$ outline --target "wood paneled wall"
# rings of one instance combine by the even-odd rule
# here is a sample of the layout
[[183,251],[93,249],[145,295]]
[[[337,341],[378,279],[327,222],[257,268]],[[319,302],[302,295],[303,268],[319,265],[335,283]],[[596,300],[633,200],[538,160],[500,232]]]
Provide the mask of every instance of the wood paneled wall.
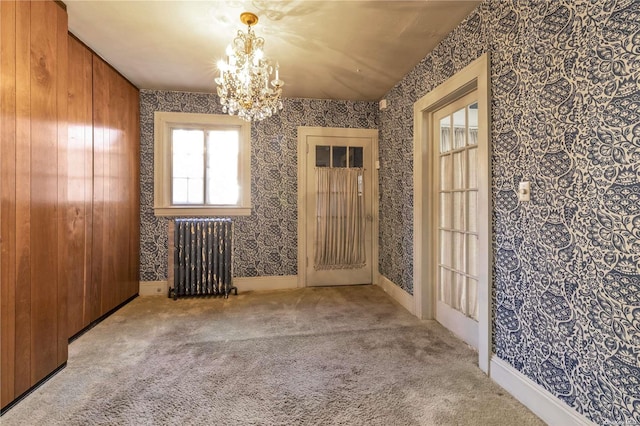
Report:
[[95,294],[91,294],[92,226],[93,162],[93,115],[92,92],[93,88],[92,65],[92,53],[79,41],[69,35],[68,40],[68,62],[70,79],[68,85],[68,120],[69,144],[74,148],[67,154],[69,163],[75,165],[70,170],[68,187],[70,208],[69,215],[73,218],[72,227],[69,231],[70,239],[68,256],[70,280],[68,299],[68,333],[71,337],[87,326],[100,315],[98,303],[91,305],[90,300],[100,301]]
[[74,163],[85,167],[77,167],[72,177],[77,179],[76,186],[69,185],[74,194],[70,201],[74,206],[76,226],[72,231],[72,249],[83,262],[75,266],[76,275],[69,288],[69,336],[72,336],[137,293],[139,285],[139,91],[106,63],[75,38],[69,36],[69,64],[71,79],[69,85],[69,128],[70,140],[77,149]]
[[2,118],[0,125],[1,148],[0,269],[0,328],[1,408],[5,407],[67,361],[68,338],[138,293],[139,279],[139,91],[79,41],[68,35],[66,11],[54,1],[1,1],[0,5],[1,97]]
[[1,103],[2,109],[0,162],[1,166],[1,290],[1,402],[3,407],[65,362],[67,358],[67,272],[64,261],[68,242],[66,237],[68,165],[66,161],[67,143],[67,13],[52,1],[1,1],[0,5],[2,66],[1,80],[2,92]]

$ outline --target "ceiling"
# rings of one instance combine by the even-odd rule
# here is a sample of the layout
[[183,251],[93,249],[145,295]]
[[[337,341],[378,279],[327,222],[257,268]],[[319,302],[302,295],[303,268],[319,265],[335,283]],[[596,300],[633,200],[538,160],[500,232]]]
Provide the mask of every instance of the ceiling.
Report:
[[171,1],[84,1],[66,0],[70,31],[141,89],[154,89],[205,92],[215,92],[216,61],[224,57],[225,49],[238,31],[247,29],[239,20],[240,12],[249,11],[257,14],[260,20],[253,30],[265,39],[265,55],[280,64],[280,78],[285,81],[283,97],[355,100],[379,100],[476,7],[479,1],[441,1],[421,0],[405,1],[353,0],[310,1],[306,0],[276,1],[259,0]]

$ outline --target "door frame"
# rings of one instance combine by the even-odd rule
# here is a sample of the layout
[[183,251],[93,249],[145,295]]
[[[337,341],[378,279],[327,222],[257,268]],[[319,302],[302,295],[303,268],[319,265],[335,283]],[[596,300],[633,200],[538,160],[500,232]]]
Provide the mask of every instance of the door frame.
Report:
[[414,275],[413,287],[416,316],[421,319],[435,319],[437,297],[436,288],[437,254],[435,245],[437,213],[429,201],[435,197],[432,171],[435,158],[433,147],[433,116],[434,112],[471,91],[477,90],[479,110],[478,121],[478,229],[479,233],[478,244],[478,360],[480,369],[489,374],[490,355],[492,350],[491,305],[492,272],[491,217],[492,208],[491,195],[490,140],[490,61],[489,54],[485,53],[460,71],[417,101],[414,105]]
[[306,248],[308,243],[307,238],[306,203],[307,167],[308,149],[307,140],[308,136],[332,137],[371,138],[371,162],[373,166],[372,175],[372,220],[371,224],[372,240],[372,255],[371,259],[372,277],[372,284],[377,284],[378,275],[379,243],[378,239],[379,219],[378,157],[378,129],[346,128],[299,126],[297,130],[297,159],[298,165],[297,172],[298,192],[297,197],[298,221],[297,232],[298,236],[297,253],[297,267],[298,287],[307,287],[306,266]]

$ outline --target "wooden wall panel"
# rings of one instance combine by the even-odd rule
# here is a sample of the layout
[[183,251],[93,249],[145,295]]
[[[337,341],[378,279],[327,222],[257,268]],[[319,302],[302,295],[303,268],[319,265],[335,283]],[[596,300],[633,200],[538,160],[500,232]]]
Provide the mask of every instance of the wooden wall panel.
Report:
[[128,102],[129,110],[127,114],[129,121],[125,132],[129,141],[129,151],[126,158],[129,162],[129,190],[129,216],[130,220],[129,247],[129,283],[125,297],[130,297],[138,293],[140,286],[140,93],[137,88],[129,85],[128,90]]
[[[58,13],[62,13],[60,7],[51,2],[31,2],[31,77],[30,82],[31,104],[31,207],[30,225],[31,229],[31,385],[43,378],[58,366],[58,337],[66,323],[66,317],[61,324],[58,310],[66,311],[66,283],[58,281],[58,263],[60,244],[58,227],[60,210],[64,210],[65,204],[59,200],[59,184],[66,185],[65,175],[59,176],[58,149],[67,144],[66,123],[66,87],[59,80],[66,79],[67,45],[66,40],[60,47],[58,33],[66,34],[66,18],[58,20]],[[65,88],[62,93],[57,93],[61,85]],[[61,29],[58,24],[65,24]]]
[[31,40],[30,24],[31,2],[17,2],[16,19],[16,176],[16,275],[15,284],[16,334],[15,343],[16,349],[15,380],[14,397],[26,391],[31,385],[31,254],[30,250],[31,244],[30,218],[31,214],[31,128],[30,124],[31,108],[30,88],[31,66],[30,56]]
[[69,146],[68,129],[68,83],[70,75],[68,71],[68,17],[66,11],[58,7],[56,19],[56,41],[58,62],[56,79],[58,138],[58,233],[58,260],[57,269],[58,275],[57,310],[57,365],[63,364],[68,359],[68,289],[71,276],[74,270],[82,268],[82,263],[76,261],[69,256],[69,249],[72,244],[72,234],[68,231],[74,219],[70,215],[72,208],[68,194],[69,180],[69,172],[73,166],[68,160],[68,155],[72,147]]
[[139,232],[139,91],[101,59],[94,54],[93,59],[93,108],[94,130],[93,241],[93,279],[100,295],[100,316],[105,314],[138,292]]
[[108,204],[107,200],[108,192],[105,188],[108,182],[108,131],[107,122],[108,118],[106,104],[108,89],[105,76],[106,66],[97,56],[93,55],[92,63],[93,67],[93,141],[94,145],[93,160],[94,167],[93,186],[93,225],[92,234],[93,248],[92,277],[93,281],[92,290],[96,291],[96,295],[92,295],[91,314],[92,321],[100,317],[102,310],[102,284],[108,281],[107,264],[108,242]]
[[69,245],[67,249],[67,264],[69,289],[68,296],[68,332],[69,338],[90,324],[90,292],[89,288],[91,281],[91,244],[93,176],[93,126],[92,89],[92,53],[81,42],[68,35],[68,74],[73,77],[68,80],[68,109],[69,145],[66,158],[69,164],[74,166],[68,169],[69,182],[68,187],[68,196],[69,202],[66,219],[66,231],[69,236]]
[[66,43],[67,13],[57,4],[51,1],[11,2],[2,1],[1,5],[2,93],[0,100],[3,118],[1,128],[2,202],[1,249],[2,281],[2,359],[1,365],[2,391],[1,402],[4,407],[66,361],[66,284],[58,262],[60,250],[66,246],[59,233],[60,209],[65,207],[66,166],[57,160],[67,144],[66,112],[67,47]]
[[13,399],[15,382],[15,281],[16,274],[15,263],[15,232],[16,218],[15,214],[16,144],[16,29],[16,5],[14,1],[1,1],[0,7],[0,107],[2,118],[0,122],[0,166],[1,170],[0,181],[1,202],[0,215],[0,232],[2,236],[0,260],[0,385],[0,406],[5,406]]

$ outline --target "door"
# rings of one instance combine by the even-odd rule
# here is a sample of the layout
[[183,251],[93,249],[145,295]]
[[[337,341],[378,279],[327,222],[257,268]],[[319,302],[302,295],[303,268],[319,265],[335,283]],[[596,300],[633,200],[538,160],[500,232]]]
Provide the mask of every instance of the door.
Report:
[[305,201],[306,245],[305,250],[306,268],[306,286],[345,285],[371,284],[373,276],[372,260],[373,256],[372,212],[373,200],[373,136],[360,137],[348,135],[358,132],[359,129],[336,129],[345,131],[346,136],[332,135],[306,135],[306,176]]
[[478,236],[478,111],[477,92],[474,91],[434,113],[433,139],[434,143],[434,177],[436,200],[435,216],[437,241],[438,266],[436,276],[436,319],[470,345],[478,349],[478,279],[477,258]]

